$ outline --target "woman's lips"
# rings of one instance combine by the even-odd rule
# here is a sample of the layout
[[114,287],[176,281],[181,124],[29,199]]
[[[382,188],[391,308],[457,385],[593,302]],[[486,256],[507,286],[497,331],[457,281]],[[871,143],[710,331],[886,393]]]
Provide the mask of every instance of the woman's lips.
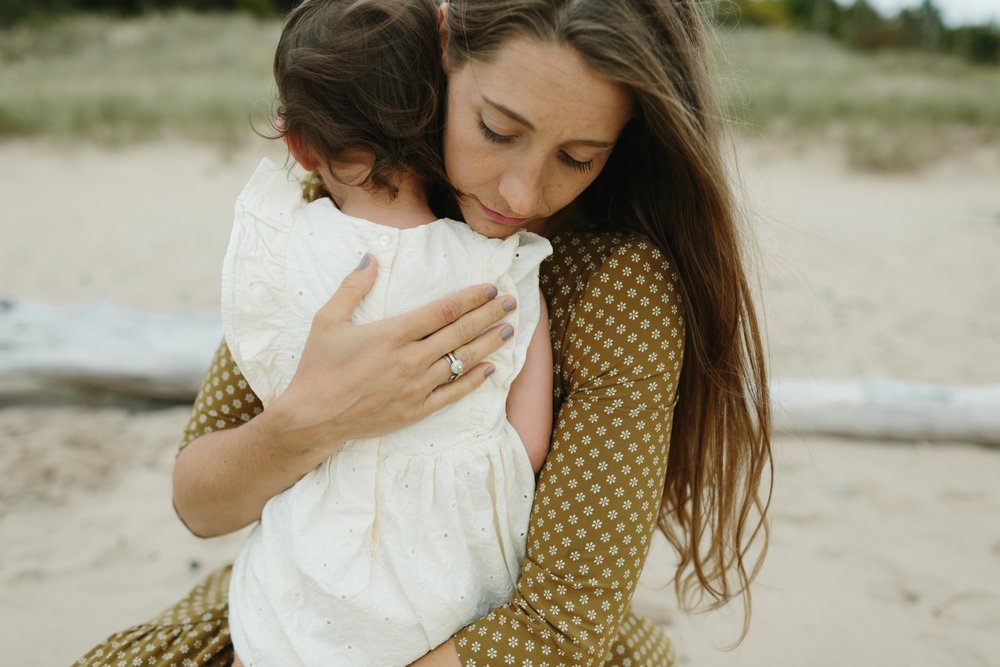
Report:
[[477,200],[478,203],[484,215],[493,221],[503,225],[515,226],[524,224],[527,220],[527,218],[515,218],[505,216],[487,207]]

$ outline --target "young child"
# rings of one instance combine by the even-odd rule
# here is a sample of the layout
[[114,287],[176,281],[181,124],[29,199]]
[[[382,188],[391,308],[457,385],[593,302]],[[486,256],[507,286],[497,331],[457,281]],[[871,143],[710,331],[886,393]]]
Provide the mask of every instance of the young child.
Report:
[[233,230],[223,269],[223,320],[227,343],[242,373],[266,407],[291,382],[315,314],[347,274],[372,254],[378,261],[378,279],[353,316],[359,324],[402,313],[468,285],[487,281],[518,300],[508,319],[514,337],[489,359],[497,369],[475,393],[410,427],[380,438],[352,441],[285,492],[270,499],[236,559],[230,586],[230,624],[237,665],[268,667],[359,665],[400,666],[410,663],[512,595],[521,564],[536,473],[545,459],[551,427],[551,354],[545,305],[538,288],[538,265],[552,250],[545,239],[510,226],[504,238],[488,238],[463,223],[435,217],[428,204],[428,191],[443,184],[440,104],[444,93],[434,0],[307,0],[289,15],[274,60],[280,99],[278,126],[294,159],[305,169],[318,171],[327,195],[307,203],[290,171],[264,160],[238,199]]

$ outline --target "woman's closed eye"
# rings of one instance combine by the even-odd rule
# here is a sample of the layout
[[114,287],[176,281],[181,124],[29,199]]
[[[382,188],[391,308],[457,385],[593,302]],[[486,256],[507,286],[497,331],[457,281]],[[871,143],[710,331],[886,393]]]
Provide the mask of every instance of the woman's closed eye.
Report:
[[[479,124],[481,133],[486,140],[494,144],[501,145],[508,145],[514,142],[518,138],[517,135],[510,135],[502,134],[489,127],[483,119],[480,119]],[[570,168],[581,173],[586,173],[592,170],[594,166],[594,159],[580,160],[574,158],[566,152],[560,152],[559,156],[559,160],[564,164]]]
[[488,141],[499,145],[503,145],[511,143],[516,139],[516,135],[504,135],[496,132],[486,125],[485,121],[480,120],[479,125],[484,138]]
[[567,166],[579,172],[584,173],[591,171],[594,166],[594,161],[593,159],[582,161],[575,159],[566,153],[560,153],[560,160]]

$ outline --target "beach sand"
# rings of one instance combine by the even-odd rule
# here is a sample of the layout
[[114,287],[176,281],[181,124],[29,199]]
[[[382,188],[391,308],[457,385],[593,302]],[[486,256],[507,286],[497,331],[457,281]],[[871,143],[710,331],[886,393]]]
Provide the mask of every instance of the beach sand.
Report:
[[[1000,451],[960,443],[886,442],[780,435],[776,441],[771,550],[754,590],[753,622],[745,642],[734,651],[720,651],[740,633],[739,608],[694,617],[679,612],[669,582],[673,557],[662,540],[655,541],[634,605],[668,627],[685,665],[909,665],[974,666],[1000,663]],[[759,276],[774,377],[784,379],[883,378],[959,385],[1000,383],[1000,149],[988,147],[915,173],[882,175],[852,171],[835,150],[757,141],[739,144],[744,195],[753,233],[759,238]],[[188,534],[170,508],[170,469],[188,408],[24,403],[0,406],[0,642],[4,664],[32,667],[67,665],[110,632],[150,617],[174,601],[210,569],[232,558],[241,535],[202,541]],[[263,153],[275,148],[256,145],[230,152],[183,143],[137,145],[115,150],[29,141],[0,143],[0,297],[67,303],[107,300],[142,309],[181,313],[217,311],[219,267],[228,237],[233,199]]]

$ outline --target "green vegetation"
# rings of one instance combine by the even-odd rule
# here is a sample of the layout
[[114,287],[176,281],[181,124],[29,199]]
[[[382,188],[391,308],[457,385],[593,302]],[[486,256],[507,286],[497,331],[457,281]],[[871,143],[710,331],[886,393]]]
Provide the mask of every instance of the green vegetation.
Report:
[[[940,12],[931,0],[923,0],[919,7],[903,9],[895,15],[883,16],[866,0],[712,0],[702,0],[721,23],[731,26],[791,27],[821,33],[860,50],[914,49],[953,53],[974,63],[1000,65],[1000,26],[990,25],[948,27],[944,24]],[[0,0],[0,26],[9,26],[24,22],[43,23],[71,13],[86,12],[109,16],[136,16],[144,13],[183,10],[206,12],[244,12],[260,17],[282,16],[302,0]]]
[[896,15],[884,17],[866,0],[855,0],[849,4],[834,0],[713,0],[718,23],[731,27],[766,27],[789,28],[821,34],[859,51],[909,50],[952,54],[979,65],[1000,65],[1000,27],[992,25],[945,26],[940,12],[931,0],[923,0],[918,7],[903,9]]
[[280,29],[276,20],[261,21],[245,15],[200,15],[183,12],[126,20],[81,16],[38,27],[24,25],[0,31],[0,131],[0,136],[50,135],[85,138],[105,143],[177,134],[193,138],[230,142],[251,136],[251,124],[266,130],[266,115],[273,99],[273,86],[270,76],[271,60]]
[[[266,131],[274,94],[270,67],[280,27],[277,19],[260,20],[245,14],[204,14],[174,12],[124,20],[82,14],[42,25],[24,24],[0,30],[0,139],[41,135],[108,143],[171,137],[235,144],[253,138],[253,127]],[[871,55],[853,51],[827,37],[790,30],[724,28],[718,33],[717,64],[728,115],[744,133],[796,140],[834,139],[847,149],[854,163],[867,168],[896,169],[916,166],[944,152],[957,152],[971,143],[1000,142],[1000,68],[978,67],[952,56],[914,51],[880,51]]]
[[168,11],[178,9],[207,12],[244,12],[260,17],[270,17],[285,14],[302,0],[0,0],[0,26],[8,26],[23,22],[48,22],[55,18],[78,12],[85,12],[110,16],[135,16],[143,13]]
[[959,152],[970,145],[1000,142],[1000,68],[977,67],[953,56],[913,51],[882,51],[872,54],[853,52],[828,38],[808,33],[770,29],[737,29],[721,34],[716,69],[722,73],[722,97],[727,103],[729,116],[745,133],[805,139],[836,139],[847,148],[851,160],[863,168],[892,169],[915,167],[939,155]]

